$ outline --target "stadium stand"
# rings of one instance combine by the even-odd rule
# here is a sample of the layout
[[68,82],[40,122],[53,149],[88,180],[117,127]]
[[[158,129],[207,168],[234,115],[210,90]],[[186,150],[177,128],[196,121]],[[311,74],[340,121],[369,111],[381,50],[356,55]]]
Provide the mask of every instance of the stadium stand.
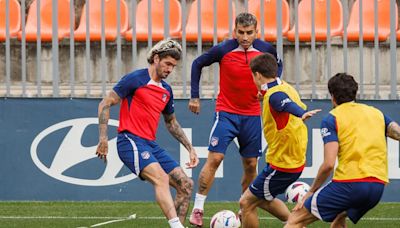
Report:
[[[106,41],[115,41],[117,36],[117,28],[118,24],[117,17],[117,0],[106,0],[104,8],[105,38]],[[89,36],[91,41],[100,41],[101,39],[102,20],[101,9],[101,1],[95,0],[91,0],[89,3],[89,21],[90,25],[89,32]],[[74,33],[74,39],[77,41],[86,41],[86,29],[87,31],[86,22],[86,3],[83,7],[79,26]],[[124,0],[120,0],[120,31],[122,35],[128,30],[129,23],[128,18],[128,6]]]
[[[363,41],[374,41],[375,28],[374,21],[374,1],[368,0],[362,0],[362,9]],[[386,0],[379,0],[378,3],[378,35],[379,41],[386,41],[390,33],[390,1]],[[354,2],[352,7],[348,25],[347,29],[348,37],[348,41],[358,41],[360,33],[359,24],[359,10],[360,0]],[[395,18],[396,24],[396,31],[398,27],[398,16],[397,3],[396,6],[396,14]]]
[[[151,35],[153,41],[158,41],[164,39],[164,1],[158,0],[151,0],[151,9],[150,16],[151,14],[152,31]],[[138,41],[147,41],[150,34],[148,34],[148,0],[142,0],[137,4],[136,15],[136,35]],[[170,30],[169,35],[173,38],[180,38],[181,24],[182,13],[180,3],[176,0],[170,0],[169,5],[170,6],[169,13],[170,18],[169,25]],[[132,41],[132,29],[130,29],[125,35],[126,40]]]
[[[275,0],[264,0],[264,39],[267,41],[277,41],[277,13],[276,9],[277,1]],[[282,0],[282,36],[285,37],[289,29],[290,23],[290,17],[289,6],[286,0]],[[261,4],[259,0],[249,0],[248,3],[249,8],[249,12],[253,14],[257,17],[258,23],[258,31],[260,36],[261,34],[260,28],[261,24]]]
[[[311,41],[312,29],[312,21],[311,0],[302,0],[298,6],[298,26],[299,40],[303,42]],[[327,37],[327,0],[319,0],[315,2],[315,41],[326,41]],[[330,12],[330,21],[331,37],[337,36],[341,36],[343,31],[343,9],[340,0],[330,0],[331,7]],[[295,41],[295,26],[293,26],[291,30],[287,33],[287,37],[289,41]]]
[[[46,42],[52,42],[52,0],[41,0],[40,7],[40,27],[41,41]],[[60,40],[68,36],[70,32],[70,0],[58,0],[58,39]],[[30,6],[27,17],[27,21],[25,30],[27,42],[35,42],[37,39],[37,2],[38,1],[34,0]],[[18,32],[18,39],[21,40],[22,38],[22,32]],[[72,22],[73,26],[76,22]]]
[[[217,9],[216,15],[218,16],[217,25],[217,36],[218,42],[228,38],[229,34],[229,26],[231,23],[234,24],[235,11],[234,4],[232,4],[232,21],[229,20],[229,0],[217,0]],[[213,41],[214,29],[214,19],[213,0],[201,0],[201,33],[202,41],[209,42]],[[186,27],[186,39],[189,41],[197,41],[198,37],[198,5],[197,1],[193,2],[190,11]]]
[[[9,31],[10,37],[16,37],[21,27],[21,8],[19,2],[16,0],[10,0],[9,3]],[[6,0],[0,0],[0,41],[5,41],[6,39]]]

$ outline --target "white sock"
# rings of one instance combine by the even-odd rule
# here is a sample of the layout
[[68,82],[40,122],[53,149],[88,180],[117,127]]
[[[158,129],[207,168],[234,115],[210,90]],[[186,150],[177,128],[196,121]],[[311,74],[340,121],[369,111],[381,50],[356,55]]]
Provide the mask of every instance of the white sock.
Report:
[[206,195],[201,195],[203,194],[196,193],[194,205],[193,209],[197,209],[204,210],[204,204],[207,197]]
[[174,217],[176,218],[173,218],[169,220],[168,221],[168,222],[170,226],[170,228],[184,228],[184,227],[181,223],[178,217]]

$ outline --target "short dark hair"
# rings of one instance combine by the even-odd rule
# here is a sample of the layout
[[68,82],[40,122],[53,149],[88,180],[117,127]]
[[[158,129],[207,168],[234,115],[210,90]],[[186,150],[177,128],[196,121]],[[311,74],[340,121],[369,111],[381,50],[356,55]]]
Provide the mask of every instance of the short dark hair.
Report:
[[278,70],[278,66],[276,58],[271,54],[269,53],[265,53],[255,57],[251,60],[250,65],[251,71],[252,71],[254,75],[256,72],[260,73],[263,77],[270,78],[274,78],[277,76]]
[[152,48],[148,53],[147,58],[148,63],[150,64],[154,63],[154,56],[157,54],[160,60],[169,56],[173,58],[177,61],[181,59],[182,48],[180,44],[176,41],[174,40],[168,39],[160,41],[155,45]]
[[338,73],[328,80],[328,88],[329,92],[331,95],[335,100],[337,105],[339,105],[346,102],[355,101],[358,88],[358,84],[354,79],[354,77],[346,73]]
[[257,28],[257,21],[256,17],[252,14],[244,12],[236,16],[235,23],[235,27],[238,27],[236,26],[241,25],[245,27],[253,25]]

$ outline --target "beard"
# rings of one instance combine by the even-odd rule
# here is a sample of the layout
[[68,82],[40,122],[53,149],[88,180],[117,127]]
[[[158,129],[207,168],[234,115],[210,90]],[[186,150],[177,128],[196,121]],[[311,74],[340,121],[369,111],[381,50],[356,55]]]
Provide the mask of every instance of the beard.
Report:
[[156,70],[157,76],[162,79],[166,79],[168,77],[169,73],[164,72],[159,65],[158,67],[157,65]]

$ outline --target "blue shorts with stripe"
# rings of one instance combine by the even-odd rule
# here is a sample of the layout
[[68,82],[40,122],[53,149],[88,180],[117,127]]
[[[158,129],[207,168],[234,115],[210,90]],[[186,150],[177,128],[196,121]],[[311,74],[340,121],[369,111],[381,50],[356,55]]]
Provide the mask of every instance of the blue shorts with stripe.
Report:
[[171,172],[174,168],[180,166],[171,156],[167,151],[162,148],[154,141],[147,140],[135,135],[126,132],[118,134],[117,142],[117,146],[118,154],[123,163],[135,174],[140,177],[140,173],[145,167],[154,162],[158,162],[163,169],[167,174]]
[[213,126],[210,134],[208,150],[225,154],[227,148],[234,138],[237,137],[239,145],[239,151],[242,157],[258,157],[262,155],[261,146],[262,139],[261,130],[261,116],[251,116],[234,114],[221,111],[215,113],[215,117]]
[[262,171],[256,178],[250,186],[249,185],[249,190],[257,197],[264,200],[271,201],[278,195],[284,193],[288,186],[295,182],[300,176],[302,172],[294,173],[283,172],[278,170],[273,169],[268,163]]
[[314,216],[323,221],[327,222],[331,222],[335,219],[337,215],[345,211],[350,220],[355,224],[359,221],[364,214],[377,205],[380,200],[384,190],[384,184],[373,182],[330,182],[329,184],[321,188],[305,201],[304,205]]

